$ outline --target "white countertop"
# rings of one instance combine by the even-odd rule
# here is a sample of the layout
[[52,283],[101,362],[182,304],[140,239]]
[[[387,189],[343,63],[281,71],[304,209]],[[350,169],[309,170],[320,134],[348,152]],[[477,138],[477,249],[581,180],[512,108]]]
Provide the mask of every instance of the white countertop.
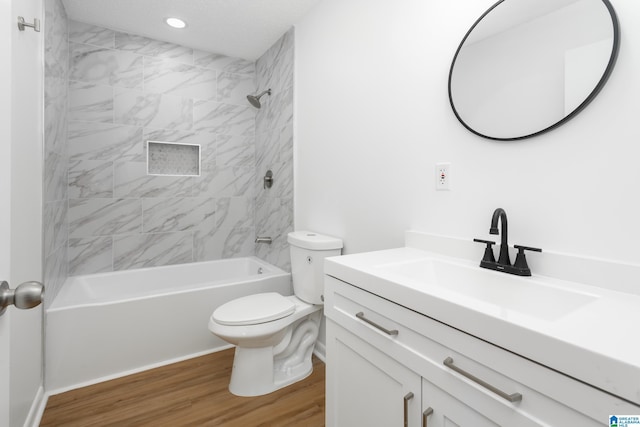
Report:
[[640,406],[640,295],[612,289],[537,275],[516,280],[533,280],[535,285],[541,285],[541,295],[545,286],[570,290],[585,296],[586,303],[573,307],[566,313],[556,310],[549,315],[536,316],[535,304],[544,305],[544,300],[532,301],[532,306],[526,310],[513,310],[492,302],[490,296],[483,300],[421,280],[396,274],[384,267],[396,263],[438,260],[478,270],[485,280],[495,278],[499,280],[507,274],[477,267],[483,251],[477,261],[452,257],[421,248],[406,247],[394,249],[328,258],[325,262],[325,273],[346,282],[463,331],[634,403]]

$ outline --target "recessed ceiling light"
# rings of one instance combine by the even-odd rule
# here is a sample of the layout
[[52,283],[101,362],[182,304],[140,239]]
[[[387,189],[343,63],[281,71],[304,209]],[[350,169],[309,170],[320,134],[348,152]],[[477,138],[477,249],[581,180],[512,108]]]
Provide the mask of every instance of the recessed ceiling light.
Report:
[[186,22],[181,19],[177,18],[166,18],[165,23],[166,21],[166,24],[174,28],[181,29],[186,27]]

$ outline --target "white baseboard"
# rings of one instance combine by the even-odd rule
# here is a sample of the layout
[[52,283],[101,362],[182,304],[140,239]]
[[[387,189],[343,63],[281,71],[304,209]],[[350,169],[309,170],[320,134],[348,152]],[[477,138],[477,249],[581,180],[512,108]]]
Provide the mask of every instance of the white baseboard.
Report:
[[78,383],[68,386],[51,390],[47,390],[47,396],[51,396],[84,387],[111,380],[134,374],[167,365],[202,356],[234,347],[234,346],[230,344],[211,349],[155,363],[105,376],[92,379],[88,381]]
[[315,345],[314,351],[313,353],[324,363],[326,363],[326,348],[325,344],[318,341],[317,341]]
[[38,427],[40,424],[47,403],[48,397],[45,393],[42,385],[40,385],[30,409],[24,424],[24,427]]

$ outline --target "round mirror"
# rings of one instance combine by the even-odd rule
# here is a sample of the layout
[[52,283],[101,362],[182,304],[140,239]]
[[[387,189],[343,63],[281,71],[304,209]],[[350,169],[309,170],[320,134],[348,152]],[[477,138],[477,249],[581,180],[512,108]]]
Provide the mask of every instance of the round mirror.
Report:
[[502,0],[495,4],[477,20],[464,37],[454,57],[449,74],[449,97],[454,113],[463,125],[472,132],[483,137],[498,140],[515,140],[530,137],[557,127],[577,114],[595,97],[605,83],[613,68],[618,51],[619,33],[617,18],[609,0]]

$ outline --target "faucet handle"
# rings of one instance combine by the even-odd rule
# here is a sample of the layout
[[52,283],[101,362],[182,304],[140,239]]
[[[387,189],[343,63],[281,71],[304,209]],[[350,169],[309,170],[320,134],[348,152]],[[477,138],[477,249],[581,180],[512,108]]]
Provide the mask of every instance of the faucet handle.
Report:
[[538,252],[542,252],[542,249],[538,248],[529,247],[520,245],[514,245],[514,248],[518,249],[518,253],[514,265],[515,268],[519,269],[528,274],[523,275],[531,275],[530,270],[527,263],[524,251],[526,250],[531,251]]
[[494,241],[483,240],[481,239],[475,239],[474,237],[473,241],[476,242],[486,244],[486,246],[484,254],[482,261],[484,263],[496,263],[492,247],[495,243]]
[[538,252],[542,252],[542,249],[538,248],[530,247],[519,245],[514,245],[514,248],[519,250],[519,254],[526,250],[531,251]]

